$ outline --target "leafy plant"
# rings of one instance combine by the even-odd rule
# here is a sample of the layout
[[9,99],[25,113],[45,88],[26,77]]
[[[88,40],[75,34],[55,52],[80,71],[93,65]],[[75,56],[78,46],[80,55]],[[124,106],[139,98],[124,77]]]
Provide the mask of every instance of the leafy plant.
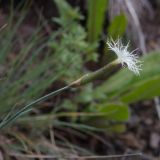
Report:
[[83,58],[89,50],[92,50],[92,48],[86,41],[86,33],[84,29],[79,23],[79,21],[83,18],[81,14],[78,11],[78,9],[73,9],[66,1],[62,0],[63,1],[55,0],[55,2],[59,12],[59,16],[58,18],[54,18],[53,21],[57,23],[59,25],[59,29],[54,33],[52,34],[51,39],[49,45],[53,50],[55,57],[55,59],[53,59],[55,66],[55,68],[56,72],[60,72],[67,68],[64,73],[62,82],[63,81],[71,82],[72,81],[80,75],[83,71],[83,67],[85,63],[88,60],[85,58]]
[[[58,29],[50,33],[49,37],[43,36],[43,24],[39,23],[39,27],[37,27],[33,35],[25,39],[19,35],[19,31],[27,12],[22,13],[19,19],[15,22],[14,11],[8,21],[8,26],[0,32],[1,36],[0,47],[1,47],[0,56],[0,71],[4,74],[0,82],[0,99],[1,103],[0,110],[0,115],[7,111],[8,115],[5,117],[1,117],[2,123],[1,127],[4,127],[8,119],[12,121],[16,119],[16,127],[12,127],[12,132],[4,130],[12,139],[8,144],[1,144],[3,150],[10,151],[11,148],[18,153],[29,153],[50,155],[60,159],[77,154],[80,155],[95,155],[91,152],[73,144],[66,139],[64,135],[70,133],[84,137],[88,134],[93,135],[98,131],[105,131],[117,132],[125,130],[125,123],[130,117],[130,110],[129,105],[138,101],[149,99],[160,95],[160,83],[159,64],[160,58],[159,53],[152,53],[141,58],[144,62],[143,69],[140,76],[136,76],[124,69],[113,75],[111,67],[107,68],[109,64],[98,70],[87,74],[68,86],[52,92],[44,96],[41,95],[48,89],[52,89],[51,84],[57,89],[56,84],[65,85],[69,84],[83,74],[87,69],[85,65],[92,57],[85,53],[92,53],[95,49],[94,43],[98,43],[99,38],[101,34],[105,17],[105,13],[107,5],[107,0],[101,1],[92,0],[88,1],[88,33],[79,22],[84,18],[77,9],[72,8],[65,0],[55,0],[59,16],[53,20]],[[47,113],[38,113],[42,110],[35,110],[34,115],[22,115],[31,111],[38,102],[42,102],[48,98],[60,93],[67,89],[71,89],[66,93],[72,93],[63,98],[63,101],[58,102],[54,98],[54,108],[50,107]],[[127,23],[123,14],[114,18],[108,28],[108,36],[114,39],[124,34]],[[56,143],[60,149],[54,144],[54,133],[52,126],[59,129]],[[17,127],[29,131],[25,134],[18,132]],[[51,126],[46,138],[43,132],[48,126]],[[95,83],[85,84],[97,79],[101,81]],[[10,159],[6,153],[6,159]],[[58,135],[63,132],[62,136]],[[103,81],[106,77],[108,79]],[[70,88],[71,86],[76,88]]]
[[[135,102],[139,100],[144,100],[149,98],[153,98],[154,96],[158,96],[160,95],[159,90],[160,85],[159,84],[159,62],[160,58],[159,53],[151,53],[146,56],[141,60],[144,61],[143,70],[143,72],[141,72],[141,76],[136,76],[124,69],[122,70],[118,73],[112,76],[109,80],[105,82],[101,85],[95,88],[93,95],[92,93],[92,98],[87,99],[86,103],[90,103],[90,104],[88,108],[83,110],[87,113],[86,118],[82,118],[83,123],[94,126],[94,127],[114,131],[121,131],[125,128],[122,122],[126,121],[129,117],[130,113],[128,104]],[[73,114],[69,113],[70,117],[78,115],[73,112]],[[91,118],[89,117],[90,113],[94,113]],[[61,116],[67,116],[66,112],[65,114]],[[152,68],[148,67],[152,65]],[[147,91],[150,90],[150,92]]]
[[[113,75],[106,81],[99,86],[94,89],[94,101],[98,101],[97,103],[93,103],[90,107],[95,109],[92,111],[96,112],[105,113],[107,108],[107,111],[112,111],[112,110],[116,111],[112,113],[103,117],[95,117],[95,120],[91,119],[92,123],[90,123],[94,126],[95,125],[100,127],[102,123],[102,127],[106,126],[108,130],[108,128],[107,124],[111,121],[117,121],[117,124],[119,124],[119,120],[127,120],[128,117],[129,119],[129,111],[127,111],[127,109],[131,103],[135,103],[135,102],[149,99],[153,99],[156,96],[160,96],[160,72],[159,67],[160,55],[158,52],[154,52],[147,55],[142,58],[143,63],[143,69],[140,76],[136,76],[131,73],[126,69],[124,69]],[[114,126],[115,125],[110,125],[110,129],[118,131]],[[126,112],[125,112],[121,109],[121,105],[126,108]],[[123,130],[124,127],[122,123],[119,131]],[[109,106],[108,107],[108,103],[110,103],[113,105]],[[115,109],[116,105],[118,108],[118,110]],[[117,103],[120,104],[119,108],[117,104]],[[126,119],[124,118],[127,117]]]
[[88,41],[92,43],[94,43],[98,41],[99,40],[99,36],[102,34],[104,21],[105,21],[105,11],[107,10],[108,4],[108,0],[89,0],[88,2],[87,0],[88,6],[88,16],[87,25],[88,33],[87,31],[88,35]]
[[[17,20],[16,24],[13,23],[16,18],[12,12],[13,16],[10,19],[6,28],[1,33],[1,40],[0,44],[1,48],[0,60],[5,69],[6,77],[1,80],[0,99],[1,100],[0,115],[9,110],[15,105],[17,109],[21,106],[38,97],[43,94],[46,89],[54,82],[58,80],[65,84],[71,81],[81,73],[83,69],[83,64],[86,62],[82,58],[85,54],[90,48],[85,40],[86,36],[85,30],[83,28],[78,22],[82,16],[74,9],[70,6],[64,1],[63,2],[55,1],[61,16],[54,19],[60,26],[60,29],[52,33],[49,38],[42,35],[43,24],[40,24],[34,32],[31,37],[28,37],[25,41],[19,36],[19,29],[27,13],[28,12],[21,12],[21,18]],[[15,48],[18,44],[23,44],[23,47],[19,45],[18,49]],[[13,56],[11,55],[15,56],[12,59],[8,60],[9,56]],[[70,22],[68,27],[68,18]],[[15,50],[16,54],[13,54]]]
[[[85,55],[81,53],[85,50],[90,49],[89,44],[85,41],[86,35],[85,30],[79,25],[77,20],[80,20],[82,16],[78,12],[77,10],[73,10],[64,0],[62,6],[58,0],[55,2],[58,8],[60,14],[60,18],[53,19],[60,25],[61,28],[51,35],[51,39],[47,43],[51,48],[50,52],[47,55],[43,65],[39,66],[35,69],[27,69],[20,71],[22,78],[16,77],[13,78],[14,72],[19,73],[19,70],[13,70],[10,81],[15,78],[15,82],[14,82],[10,91],[5,88],[7,94],[2,97],[2,101],[7,96],[11,98],[17,93],[19,93],[18,87],[22,82],[22,84],[29,80],[32,76],[39,79],[40,75],[45,74],[48,76],[52,74],[51,68],[53,67],[55,72],[60,74],[56,77],[49,79],[47,76],[47,80],[42,78],[42,81],[45,85],[38,88],[39,83],[33,85],[32,87],[36,87],[35,92],[34,91],[30,84],[21,97],[16,97],[20,99],[26,97],[30,98],[32,97],[41,91],[44,91],[48,85],[58,79],[65,83],[70,81],[74,79],[77,75],[81,73],[83,69],[84,62],[81,58]],[[95,88],[93,93],[92,86],[85,87],[86,94],[80,93],[79,97],[74,99],[67,104],[75,106],[82,104],[90,103],[89,107],[96,109],[92,111],[102,114],[102,116],[95,115],[97,121],[103,119],[104,122],[108,124],[109,121],[116,121],[127,120],[129,113],[127,105],[133,102],[147,98],[151,98],[159,95],[159,83],[158,85],[159,78],[157,74],[157,64],[155,60],[152,68],[146,68],[152,64],[150,64],[154,58],[151,56],[145,56],[144,59],[145,63],[143,71],[141,77],[136,77],[126,71],[122,71],[114,75],[107,81],[100,86]],[[88,83],[96,77],[108,70],[109,69],[104,67],[98,71],[91,73],[90,76],[87,75],[82,78],[82,84]],[[63,91],[63,87],[62,89],[47,95],[33,102],[35,104],[40,101],[45,99],[50,96]],[[114,20],[109,30],[114,36],[114,33],[111,28],[115,26],[117,20]],[[121,114],[121,110],[114,108],[118,108],[118,106],[126,109],[125,114]],[[26,62],[25,66],[31,62],[34,62],[34,58],[38,58],[34,56]],[[151,95],[146,93],[146,88],[152,89]],[[22,61],[27,55],[26,51],[24,55],[20,56]],[[115,114],[108,115],[108,112],[115,110]],[[117,32],[121,33],[124,32],[124,24],[122,29]],[[23,68],[22,62],[17,67],[18,69],[22,67]],[[83,110],[83,111],[92,112],[89,108]],[[33,67],[33,68],[39,63],[36,60]],[[69,70],[65,70],[66,66],[71,68]],[[124,19],[124,17],[119,15],[120,19]],[[153,75],[154,72],[155,77],[151,77],[148,75]],[[22,110],[23,113],[29,110]],[[13,101],[7,101],[11,103],[8,104],[13,103]],[[67,19],[70,19],[68,24]],[[70,87],[67,86],[64,90]],[[13,98],[16,102],[18,100]],[[110,71],[106,74],[109,75]],[[52,51],[55,54],[51,54]],[[72,59],[75,63],[72,63]],[[79,81],[75,81],[80,84]],[[152,54],[153,56],[156,54]]]
[[[97,92],[103,92],[106,96],[106,98],[111,99],[119,99],[125,102],[129,103],[134,102],[138,100],[142,100],[150,98],[152,98],[156,95],[159,96],[159,92],[157,92],[158,88],[157,87],[159,86],[156,82],[159,76],[159,71],[160,73],[159,67],[158,69],[159,65],[160,57],[158,52],[153,52],[155,53],[151,53],[143,57],[142,60],[144,62],[143,67],[143,71],[142,71],[140,76],[135,76],[127,71],[126,69],[122,70],[118,73],[112,76],[108,81],[104,82],[101,86],[97,87]],[[148,86],[149,88],[152,84],[152,90],[153,92],[148,92]],[[132,98],[128,95],[135,93],[134,94]],[[148,83],[150,82],[155,82],[153,83]],[[128,98],[125,96],[129,96]],[[138,92],[136,91],[139,90]]]
[[124,34],[126,30],[127,24],[127,20],[124,14],[120,14],[120,15],[115,16],[113,20],[111,22],[108,28],[108,32],[107,32],[109,37],[113,37],[111,38],[116,39],[119,37],[122,37]]

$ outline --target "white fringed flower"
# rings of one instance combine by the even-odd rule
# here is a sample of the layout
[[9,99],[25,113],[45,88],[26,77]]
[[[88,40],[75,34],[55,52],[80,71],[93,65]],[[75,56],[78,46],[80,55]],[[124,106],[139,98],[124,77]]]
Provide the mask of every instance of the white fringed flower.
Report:
[[123,46],[121,39],[116,40],[118,41],[113,41],[113,39],[109,40],[111,41],[107,41],[108,48],[114,52],[115,52],[118,58],[118,60],[122,65],[124,68],[127,64],[128,69],[135,73],[137,75],[141,74],[140,73],[141,68],[142,64],[143,63],[139,60],[138,59],[138,55],[135,53],[134,52],[138,49],[131,51],[133,52],[130,52],[128,51],[129,43],[125,46]]

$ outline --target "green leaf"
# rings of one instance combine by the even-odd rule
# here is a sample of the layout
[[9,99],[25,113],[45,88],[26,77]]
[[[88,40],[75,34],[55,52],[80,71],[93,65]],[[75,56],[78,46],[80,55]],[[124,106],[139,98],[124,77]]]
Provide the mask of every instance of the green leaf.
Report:
[[105,103],[107,104],[103,103],[105,104],[99,104],[101,105],[97,106],[99,112],[104,113],[106,114],[105,119],[111,120],[114,121],[124,121],[128,120],[129,116],[129,110],[127,105],[121,104],[109,103],[111,104]]
[[80,19],[83,17],[78,13],[78,9],[73,9],[71,5],[68,4],[66,0],[59,0],[61,1],[57,0],[54,0],[55,3],[57,8],[58,8],[58,11],[60,15],[61,18],[62,16],[64,21],[67,20],[69,21],[68,17],[71,17],[71,19]]
[[108,130],[106,131],[113,132],[116,133],[114,132],[119,133],[124,132],[126,129],[126,125],[124,124],[114,124],[116,125],[112,125],[106,129]]
[[127,25],[127,20],[124,14],[119,14],[121,15],[116,16],[112,21],[108,29],[108,32],[109,36],[113,38],[114,39],[116,39],[118,37],[122,37],[125,32]]
[[[151,53],[141,58],[143,62],[142,70],[140,74],[140,76],[135,76],[132,72],[127,69],[123,69],[116,74],[114,75],[105,82],[99,87],[94,91],[96,92],[100,92],[104,94],[109,98],[107,99],[121,99],[128,103],[136,101],[145,99],[152,98],[155,96],[160,96],[159,91],[157,91],[160,86],[160,83],[158,83],[160,75],[159,63],[160,61],[160,53],[155,52],[157,53]],[[141,95],[137,92],[143,93],[143,95]],[[150,89],[152,93],[148,93],[150,92]]]
[[106,103],[102,104],[99,104],[95,106],[91,106],[92,111],[94,108],[94,112],[99,113],[100,113],[103,115],[90,118],[86,121],[86,123],[92,126],[103,129],[107,129],[109,131],[114,131],[119,132],[124,131],[125,127],[122,122],[127,121],[129,118],[130,114],[129,107],[127,105],[116,103],[118,104],[112,103]]
[[102,30],[105,17],[105,12],[108,6],[108,0],[89,0],[88,3],[88,19],[87,24],[88,34],[88,38],[89,42],[94,42],[98,40],[98,36],[101,34]]
[[93,99],[93,87],[91,83],[89,84],[87,84],[83,89],[82,91],[81,89],[81,91],[77,97],[75,98],[76,102],[81,103],[88,103],[92,101]]
[[140,100],[149,99],[150,99],[156,96],[160,96],[160,76],[156,76],[158,77],[152,77],[151,79],[142,81],[142,82],[136,84],[130,89],[131,91],[125,94],[121,97],[121,100],[124,102],[129,103]]

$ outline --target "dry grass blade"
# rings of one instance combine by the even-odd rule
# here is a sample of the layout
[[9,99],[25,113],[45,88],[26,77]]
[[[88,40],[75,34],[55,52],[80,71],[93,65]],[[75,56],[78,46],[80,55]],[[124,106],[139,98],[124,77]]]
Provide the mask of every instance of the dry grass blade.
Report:
[[[105,160],[103,159],[116,160],[123,160],[127,158],[127,160],[140,160],[140,159],[142,155],[141,153],[137,153],[133,154],[129,154],[119,155],[99,156],[74,156],[64,157],[64,159],[69,160],[73,159],[76,160],[99,160],[101,159]],[[28,154],[24,154],[10,153],[10,156],[16,157],[35,158],[40,158],[51,159],[55,159],[59,158],[57,156],[49,155],[43,155],[39,154],[41,155]]]

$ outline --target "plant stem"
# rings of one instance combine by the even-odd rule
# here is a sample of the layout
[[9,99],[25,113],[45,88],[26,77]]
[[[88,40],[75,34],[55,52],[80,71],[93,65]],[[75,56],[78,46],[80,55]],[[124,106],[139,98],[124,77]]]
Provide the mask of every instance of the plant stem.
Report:
[[49,98],[61,93],[73,87],[78,87],[94,81],[95,80],[103,78],[101,77],[106,77],[118,66],[119,62],[116,60],[112,62],[103,67],[96,71],[86,74],[77,80],[66,86],[50,93],[44,96],[39,98],[25,106],[15,113],[16,114],[10,115],[6,118],[4,118],[0,124],[0,129],[4,128],[6,126],[19,117],[32,110],[32,106],[36,104],[44,101]]
[[116,67],[117,68],[120,63],[119,64],[118,60],[116,60],[108,64],[96,71],[86,74],[77,80],[71,83],[70,86],[72,87],[76,87],[81,86],[94,81],[98,79],[102,79],[101,78],[109,76],[113,71]]
[[38,99],[32,102],[25,106],[13,115],[6,119],[0,123],[0,129],[6,126],[11,122],[17,119],[17,118],[30,111],[32,106],[43,101],[44,101],[49,98],[58,94],[59,94],[64,91],[70,88],[68,87],[70,86],[66,86],[62,88],[52,92],[42,97],[41,97]]

